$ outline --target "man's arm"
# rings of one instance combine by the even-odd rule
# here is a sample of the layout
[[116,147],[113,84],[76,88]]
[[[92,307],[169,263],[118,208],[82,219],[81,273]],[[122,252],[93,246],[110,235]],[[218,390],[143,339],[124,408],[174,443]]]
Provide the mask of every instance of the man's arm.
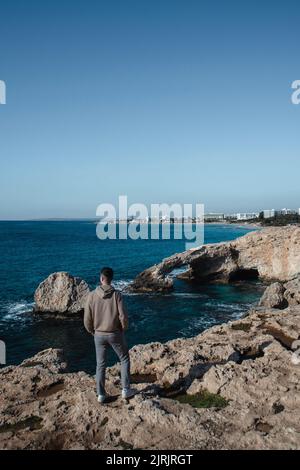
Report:
[[94,329],[92,312],[90,299],[90,295],[88,295],[85,305],[84,312],[84,325],[85,329],[91,334],[94,334]]
[[128,315],[126,307],[121,293],[118,293],[117,297],[117,301],[119,317],[120,322],[123,330],[126,330],[128,327]]

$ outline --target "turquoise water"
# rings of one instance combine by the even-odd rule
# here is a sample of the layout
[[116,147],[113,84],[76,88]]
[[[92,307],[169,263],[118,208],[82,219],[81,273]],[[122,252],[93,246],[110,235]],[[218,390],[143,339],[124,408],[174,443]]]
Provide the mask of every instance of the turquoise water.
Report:
[[[92,338],[84,331],[81,318],[67,319],[42,318],[31,313],[34,291],[39,283],[52,272],[63,270],[86,280],[92,289],[97,285],[99,269],[104,265],[112,266],[115,271],[115,285],[121,289],[141,271],[168,256],[185,249],[185,240],[99,240],[96,236],[96,225],[89,221],[27,221],[25,222],[0,222],[0,338],[7,343],[7,364],[15,364],[43,349],[51,347],[64,348],[71,370],[84,370],[91,373],[94,369],[94,352]],[[174,292],[167,294],[125,294],[130,318],[130,328],[127,335],[129,345],[158,341],[164,341],[181,336],[186,337],[196,335],[208,327],[229,320],[239,318],[261,294],[261,288],[258,284],[242,285],[222,285],[192,286],[177,279]],[[248,229],[230,225],[218,225],[208,224],[205,229],[205,242],[209,243],[230,240],[247,233]],[[109,358],[110,364],[115,360],[111,354]]]

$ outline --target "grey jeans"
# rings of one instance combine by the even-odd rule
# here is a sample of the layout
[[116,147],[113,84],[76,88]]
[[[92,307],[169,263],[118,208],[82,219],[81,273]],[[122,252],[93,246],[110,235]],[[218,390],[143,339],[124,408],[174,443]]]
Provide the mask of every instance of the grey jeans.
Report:
[[97,365],[96,372],[96,382],[98,395],[105,395],[105,381],[106,359],[106,355],[107,349],[111,346],[117,355],[121,363],[121,381],[123,389],[128,389],[130,386],[130,362],[128,348],[126,342],[124,333],[119,331],[107,334],[95,334],[94,337],[95,344]]

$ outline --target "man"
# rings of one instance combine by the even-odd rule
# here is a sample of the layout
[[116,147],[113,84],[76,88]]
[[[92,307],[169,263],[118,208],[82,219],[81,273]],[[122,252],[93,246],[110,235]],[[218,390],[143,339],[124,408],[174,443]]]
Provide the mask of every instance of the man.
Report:
[[96,377],[98,400],[102,404],[106,398],[105,385],[106,353],[109,346],[113,348],[121,363],[122,397],[126,399],[134,395],[135,391],[130,388],[130,363],[129,354],[124,333],[128,326],[128,317],[121,293],[115,290],[111,285],[113,277],[113,269],[106,267],[101,270],[100,277],[100,285],[88,295],[84,312],[84,325],[87,331],[93,335],[95,344],[97,364]]

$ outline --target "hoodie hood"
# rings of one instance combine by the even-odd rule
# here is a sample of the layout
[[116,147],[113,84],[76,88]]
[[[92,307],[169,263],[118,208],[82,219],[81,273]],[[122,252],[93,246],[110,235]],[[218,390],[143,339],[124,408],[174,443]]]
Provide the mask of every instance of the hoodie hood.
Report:
[[96,288],[96,292],[99,297],[104,299],[107,298],[111,298],[111,297],[115,291],[114,287],[113,287],[110,285],[101,285]]

